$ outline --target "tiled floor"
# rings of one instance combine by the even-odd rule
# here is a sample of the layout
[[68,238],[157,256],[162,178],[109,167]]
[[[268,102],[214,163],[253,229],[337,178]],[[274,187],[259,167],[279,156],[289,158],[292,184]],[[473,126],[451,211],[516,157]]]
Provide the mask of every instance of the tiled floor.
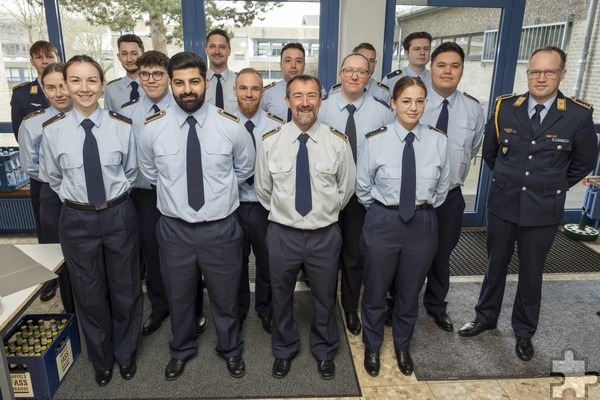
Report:
[[[362,399],[369,400],[392,400],[409,399],[413,400],[482,399],[510,399],[514,400],[569,399],[583,398],[600,400],[600,381],[597,376],[567,377],[561,386],[562,377],[555,377],[532,379],[480,380],[458,381],[417,381],[414,375],[407,377],[401,374],[396,365],[390,331],[385,334],[386,340],[381,351],[381,373],[376,379],[367,375],[362,366],[364,349],[360,336],[349,335],[349,341],[353,353],[356,370],[363,394]],[[63,311],[58,295],[55,300],[44,304],[37,299],[30,307],[29,312],[57,313]],[[18,235],[4,236],[0,235],[0,243],[37,243],[36,239],[29,235]],[[551,275],[546,278],[566,280],[571,279],[600,280],[600,273],[595,274]],[[456,277],[452,281],[481,281],[482,277]],[[600,253],[600,242],[594,242],[589,245]],[[598,332],[591,332],[590,335],[598,335]]]

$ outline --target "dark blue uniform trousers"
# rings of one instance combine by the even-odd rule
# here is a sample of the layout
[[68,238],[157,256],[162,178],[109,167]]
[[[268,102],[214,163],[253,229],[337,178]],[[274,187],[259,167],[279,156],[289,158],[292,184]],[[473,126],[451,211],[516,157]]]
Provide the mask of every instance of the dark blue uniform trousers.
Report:
[[130,366],[135,360],[142,319],[143,300],[139,270],[139,230],[133,204],[128,198],[125,202],[101,211],[84,211],[71,208],[64,203],[60,219],[60,234],[61,244],[72,284],[79,318],[87,343],[90,358],[95,370],[103,371],[112,369],[115,359],[122,367]]
[[465,201],[459,186],[451,190],[448,194],[444,203],[435,209],[438,222],[438,245],[436,254],[432,262],[431,267],[427,276],[427,282],[425,292],[423,298],[423,302],[426,309],[433,314],[445,313],[447,304],[445,300],[449,289],[450,261],[450,255],[457,244],[459,239],[462,225],[462,217],[465,207]]
[[268,217],[269,212],[258,202],[241,202],[239,208],[236,210],[240,225],[244,234],[242,249],[242,275],[239,294],[239,314],[241,319],[245,318],[250,306],[250,290],[248,270],[249,258],[251,249],[255,256],[256,266],[255,293],[255,308],[259,316],[264,317],[272,316],[272,302],[268,255],[266,244],[266,238],[267,228],[269,224]]
[[[59,224],[62,207],[62,203],[57,193],[53,191],[47,183],[43,183],[40,189],[39,204],[40,223],[43,233],[44,239],[44,243],[60,243]],[[76,313],[75,306],[68,270],[65,266],[59,273],[60,294],[65,312],[70,313]]]
[[398,209],[388,208],[374,202],[367,211],[361,239],[361,248],[364,258],[364,289],[362,302],[363,342],[369,351],[378,352],[383,342],[384,328],[384,314],[386,302],[386,294],[392,281],[396,290],[392,330],[395,350],[407,350],[418,315],[418,299],[437,247],[437,219],[433,208],[416,210],[413,218],[406,223],[400,218]]
[[[38,239],[38,243],[42,244],[47,243],[58,243],[58,241],[54,242],[50,241],[45,236],[41,221],[40,214],[40,197],[43,185],[48,185],[36,179],[32,178],[30,181],[30,199],[32,207],[33,212],[36,231],[36,235]],[[41,292],[44,293],[48,288],[55,287],[58,283],[56,279],[46,282]]]
[[356,313],[358,308],[360,293],[363,281],[363,261],[360,253],[359,244],[365,217],[366,211],[365,207],[360,203],[354,194],[344,209],[340,212],[339,223],[341,228],[343,241],[341,252],[341,303],[344,311],[351,313]]
[[197,335],[194,318],[196,297],[203,294],[198,291],[198,284],[203,274],[208,293],[211,312],[217,336],[216,351],[223,357],[239,356],[242,352],[243,344],[239,334],[238,297],[242,265],[241,247],[243,234],[234,213],[223,219],[195,224],[161,215],[156,230],[159,247],[161,271],[170,311],[173,339],[170,343],[171,357],[177,359],[188,359],[196,353]]
[[158,318],[163,317],[169,314],[168,304],[160,270],[159,252],[158,243],[156,236],[156,227],[161,214],[157,208],[157,197],[155,188],[149,189],[134,188],[131,193],[131,197],[136,209],[140,231],[141,256],[145,263],[146,267],[146,287],[147,293],[151,306],[151,315]]
[[311,278],[311,292],[313,303],[313,315],[310,334],[310,346],[313,356],[319,360],[333,360],[340,342],[335,312],[335,303],[338,267],[342,240],[339,225],[335,223],[327,227],[315,230],[300,230],[271,222],[267,230],[267,246],[269,253],[270,274],[273,298],[272,341],[273,352],[276,358],[290,358],[296,355],[300,346],[299,332],[294,322],[294,308],[293,304],[296,279],[302,263]]
[[496,325],[500,314],[505,287],[508,265],[514,251],[514,243],[517,242],[519,265],[517,291],[513,307],[512,320],[512,326],[516,337],[532,338],[536,331],[541,307],[542,277],[546,258],[558,229],[558,225],[538,226],[522,226],[499,218],[488,212],[488,229],[487,244],[488,258],[484,279],[476,308],[476,320],[487,324]]

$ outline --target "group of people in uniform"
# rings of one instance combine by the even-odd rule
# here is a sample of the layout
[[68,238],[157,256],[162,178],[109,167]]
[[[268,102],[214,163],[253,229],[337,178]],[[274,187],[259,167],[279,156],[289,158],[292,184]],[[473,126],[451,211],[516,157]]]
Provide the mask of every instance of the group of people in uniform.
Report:
[[[252,302],[247,268],[251,251],[256,258],[255,308],[265,332],[272,335],[273,378],[285,379],[300,348],[299,328],[294,320],[294,288],[301,267],[311,282],[312,311],[309,345],[322,380],[335,378],[335,356],[340,340],[336,319],[338,280],[346,328],[353,335],[363,334],[365,372],[378,376],[385,324],[391,325],[398,368],[408,376],[414,368],[409,348],[418,314],[419,292],[426,283],[423,304],[439,328],[450,332],[455,329],[447,310],[450,254],[458,242],[465,202],[461,191],[473,160],[483,143],[483,158],[494,174],[488,205],[488,261],[475,318],[459,330],[460,336],[474,336],[497,326],[508,267],[515,240],[519,250],[519,284],[512,317],[517,356],[527,362],[534,354],[532,340],[538,322],[544,261],[563,215],[566,191],[594,168],[598,152],[590,104],[565,96],[557,89],[566,72],[564,51],[546,46],[532,53],[527,71],[528,93],[500,97],[486,126],[480,102],[458,89],[464,69],[465,52],[457,43],[443,42],[431,52],[432,37],[426,32],[413,32],[402,42],[409,66],[386,75],[383,84],[372,79],[377,60],[374,46],[363,42],[341,61],[338,83],[326,94],[317,77],[305,75],[305,51],[300,43],[287,43],[281,50],[282,81],[265,86],[260,73],[249,67],[236,73],[227,68],[231,49],[228,33],[217,28],[207,35],[206,52],[209,63],[194,53],[181,52],[169,57],[157,51],[145,51],[140,37],[125,34],[118,40],[118,57],[128,75],[107,85],[99,63],[87,56],[75,56],[65,64],[57,63],[56,49],[48,42],[32,46],[32,64],[38,55],[51,60],[29,87],[30,104],[38,104],[41,110],[28,115],[18,130],[21,156],[30,176],[48,189],[36,199],[44,206],[46,197],[53,197],[53,227],[58,233],[97,384],[104,387],[111,381],[115,359],[124,380],[135,377],[138,336],[153,334],[170,315],[172,337],[165,379],[177,380],[196,351],[198,336],[209,324],[203,312],[203,290],[205,286],[217,339],[216,351],[224,359],[228,373],[236,379],[245,376],[241,331]],[[151,315],[142,322],[142,280],[145,275]],[[103,92],[105,109],[98,106]]]

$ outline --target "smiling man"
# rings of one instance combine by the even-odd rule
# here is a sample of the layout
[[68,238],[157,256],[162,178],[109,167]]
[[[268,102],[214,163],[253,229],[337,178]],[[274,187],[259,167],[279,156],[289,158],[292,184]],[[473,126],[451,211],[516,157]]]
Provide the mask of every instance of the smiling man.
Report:
[[593,110],[591,105],[573,97],[567,98],[558,88],[566,73],[566,55],[559,47],[547,46],[532,52],[526,74],[529,91],[522,95],[505,95],[497,98],[494,112],[486,126],[482,155],[492,174],[492,182],[488,198],[488,233],[487,240],[488,258],[485,275],[475,313],[475,320],[464,325],[458,333],[462,336],[472,336],[496,328],[502,305],[508,265],[517,242],[519,264],[517,289],[512,314],[512,325],[516,340],[515,352],[522,361],[528,361],[535,355],[532,340],[537,328],[541,304],[542,277],[546,258],[564,214],[564,206],[567,190],[585,177],[595,165],[598,151],[597,139],[592,120]]
[[[319,120],[324,124],[329,125],[346,134],[353,152],[355,161],[366,140],[364,135],[394,121],[394,117],[388,105],[365,93],[365,88],[370,78],[369,59],[361,53],[352,53],[344,58],[341,69],[338,75],[341,83],[340,89],[332,93],[323,103],[319,113]],[[363,279],[363,264],[359,250],[359,241],[366,211],[363,205],[359,203],[357,197],[353,194],[347,206],[341,211],[339,221],[342,232],[343,241],[341,253],[341,303],[343,307],[346,321],[346,327],[352,334],[357,335],[361,332],[361,324],[357,311]]]
[[118,49],[117,58],[126,72],[126,76],[114,80],[108,83],[104,95],[104,109],[112,111],[119,111],[125,103],[140,97],[144,93],[139,89],[140,82],[138,76],[139,67],[136,64],[136,59],[144,53],[144,44],[139,36],[132,34],[127,34],[119,37],[117,41]]
[[198,284],[203,274],[206,283],[217,337],[216,352],[226,360],[227,370],[232,377],[239,378],[245,374],[245,365],[242,357],[243,343],[239,333],[238,304],[238,290],[242,271],[242,230],[234,213],[239,205],[238,185],[251,177],[255,154],[248,149],[247,135],[236,116],[205,102],[206,78],[206,65],[200,56],[189,52],[181,52],[171,57],[167,69],[175,103],[169,108],[146,119],[144,132],[140,142],[140,167],[145,177],[157,190],[158,207],[161,213],[156,229],[159,248],[161,273],[169,306],[173,338],[170,343],[171,359],[165,370],[166,380],[176,380],[183,372],[187,361],[195,354],[197,346],[197,330],[194,322],[195,304]]
[[268,228],[266,240],[268,252],[273,301],[272,349],[275,356],[272,373],[275,378],[284,378],[289,372],[292,360],[298,352],[300,347],[298,330],[294,324],[293,311],[293,300],[296,277],[303,263],[309,276],[314,276],[310,292],[313,297],[313,320],[311,325],[310,342],[311,352],[316,359],[318,372],[322,379],[332,379],[335,375],[334,357],[339,343],[339,334],[335,320],[335,298],[338,266],[342,239],[337,221],[340,210],[345,206],[354,192],[355,182],[355,166],[347,136],[335,129],[318,122],[317,117],[322,101],[319,79],[305,75],[298,75],[287,83],[286,102],[292,113],[292,122],[262,135],[262,144],[258,151],[255,175],[256,195],[264,207],[268,210],[271,223]]
[[233,112],[237,111],[238,105],[236,97],[233,92],[233,88],[235,84],[236,74],[228,68],[228,61],[231,51],[230,39],[226,31],[219,29],[213,29],[207,36],[207,42],[205,50],[209,61],[209,67],[207,73],[208,87],[206,91],[206,101],[229,112]]

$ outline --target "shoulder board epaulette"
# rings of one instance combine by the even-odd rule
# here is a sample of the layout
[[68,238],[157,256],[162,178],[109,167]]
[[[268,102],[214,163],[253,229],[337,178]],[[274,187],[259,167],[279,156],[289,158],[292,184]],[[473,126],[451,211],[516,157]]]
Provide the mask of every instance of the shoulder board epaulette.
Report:
[[223,109],[219,108],[217,108],[219,114],[223,116],[236,122],[239,122],[239,117],[235,116],[235,115],[228,112]]
[[268,112],[266,113],[269,118],[278,122],[282,124],[286,123],[285,122],[283,119],[275,115]]
[[382,133],[387,131],[387,127],[385,126],[383,126],[379,128],[378,129],[368,133],[364,136],[368,139],[378,135]]
[[465,92],[462,93],[466,96],[464,97],[466,97],[474,101],[479,104],[480,104],[479,100]]
[[262,139],[263,141],[269,137],[279,132],[282,128],[283,127],[279,126],[278,127],[262,135],[261,141]]
[[377,86],[378,86],[383,89],[389,92],[389,87],[386,85],[380,82],[376,82]]
[[514,101],[513,106],[518,107],[519,107],[524,103],[527,98],[525,95],[522,95]]
[[496,99],[497,100],[502,100],[512,98],[517,96],[517,93],[513,93],[511,94],[507,94],[498,96]]
[[39,109],[41,110],[37,110],[26,115],[23,119],[23,121],[38,115],[44,114],[46,110],[44,109]]
[[22,83],[13,87],[13,90],[18,89],[25,86],[30,84],[32,82],[24,82],[26,83]]
[[66,114],[61,112],[62,113],[60,113],[49,119],[42,124],[43,129],[44,128],[57,121],[65,117]]
[[403,73],[401,69],[398,69],[386,75],[386,78],[389,79],[390,79]]
[[109,85],[122,79],[124,78],[122,77],[118,78],[117,78],[107,83],[107,85]]
[[374,96],[372,97],[378,102],[384,106],[388,109],[390,109],[390,105],[383,100],[378,98]]
[[582,100],[576,97],[573,96],[569,98],[575,103],[589,110],[590,109],[592,109],[593,105]]
[[341,83],[336,83],[338,84],[334,84],[331,89],[332,90],[336,90],[340,88],[341,87]]
[[438,129],[438,128],[431,125],[428,125],[429,129],[436,131],[439,133],[440,133],[446,137],[447,137],[447,134],[440,129]]
[[113,118],[129,124],[132,124],[132,120],[129,118],[122,115],[118,113],[113,111],[109,111],[109,115]]
[[329,93],[326,93],[326,94],[322,96],[322,100],[324,101],[328,99],[329,95]]
[[275,86],[276,84],[276,82],[273,82],[268,85],[264,86],[264,89],[269,89]]
[[132,105],[135,104],[140,101],[140,97],[139,97],[125,103],[121,105],[121,108],[124,108]]
[[145,125],[151,122],[159,119],[166,115],[166,110],[163,109],[152,115],[146,118],[144,122]]
[[343,133],[332,126],[330,126],[330,131],[340,138],[345,141],[348,141],[348,136]]

